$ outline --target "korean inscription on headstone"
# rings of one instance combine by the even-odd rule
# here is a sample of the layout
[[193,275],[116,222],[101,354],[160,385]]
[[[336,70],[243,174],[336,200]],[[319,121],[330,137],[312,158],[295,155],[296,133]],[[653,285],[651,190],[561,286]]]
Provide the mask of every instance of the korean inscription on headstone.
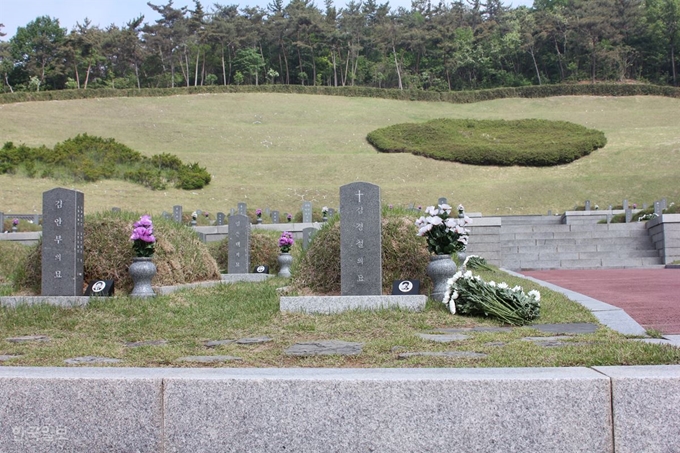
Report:
[[271,215],[272,223],[277,224],[279,223],[279,211],[277,210],[273,210],[272,212],[271,210]]
[[303,228],[303,249],[307,249],[314,235],[317,231],[317,229],[313,227]]
[[42,296],[81,296],[83,292],[83,275],[84,261],[83,257],[84,237],[83,229],[84,223],[84,193],[59,187],[43,193],[43,226],[42,257]]
[[237,204],[237,208],[238,212],[239,215],[243,215],[247,216],[247,207],[246,203],[242,203],[242,202]]
[[303,221],[302,219],[303,224],[304,223],[311,223],[312,221],[312,203],[308,201],[307,201],[302,204]]
[[225,224],[225,214],[222,212],[218,212],[216,215],[216,224],[217,226],[221,226]]
[[229,218],[228,243],[228,273],[232,274],[249,273],[250,264],[249,260],[250,226],[250,219],[245,215],[237,214]]
[[376,185],[363,182],[357,182],[340,187],[341,239],[341,295],[345,296],[354,295],[382,295],[381,232],[381,219],[380,188]]
[[182,217],[183,213],[182,206],[180,205],[176,205],[174,206],[173,207],[173,220],[178,223],[182,223]]

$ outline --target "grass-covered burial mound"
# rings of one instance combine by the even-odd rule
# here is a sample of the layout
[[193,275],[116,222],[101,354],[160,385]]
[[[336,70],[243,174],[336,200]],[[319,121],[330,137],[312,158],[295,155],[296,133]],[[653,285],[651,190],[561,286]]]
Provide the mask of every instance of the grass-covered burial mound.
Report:
[[[425,239],[417,236],[413,218],[398,210],[384,210],[382,222],[382,285],[384,294],[390,294],[393,281],[405,279],[421,281],[421,294],[427,294],[431,283],[426,273],[429,256]],[[340,220],[338,216],[334,216],[315,234],[308,248],[293,265],[293,286],[303,293],[322,294],[339,294],[341,290],[340,235]]]
[[[135,256],[130,238],[133,223],[139,219],[139,214],[127,212],[104,212],[85,216],[84,226],[84,283],[96,279],[114,279],[116,293],[128,294],[132,289],[133,283],[129,275],[128,268]],[[156,240],[155,251],[153,261],[157,268],[157,273],[152,282],[153,286],[164,286],[220,279],[220,272],[217,264],[207,248],[198,238],[192,229],[162,217],[153,217],[154,233]],[[40,294],[41,282],[41,243],[28,255],[24,268],[26,273],[19,277],[16,285]]]
[[565,164],[587,155],[606,145],[606,139],[603,132],[569,122],[528,119],[507,121],[503,120],[438,119],[419,124],[405,123],[378,129],[368,134],[367,140],[381,152],[407,152],[436,159],[476,165],[516,166],[551,166]]

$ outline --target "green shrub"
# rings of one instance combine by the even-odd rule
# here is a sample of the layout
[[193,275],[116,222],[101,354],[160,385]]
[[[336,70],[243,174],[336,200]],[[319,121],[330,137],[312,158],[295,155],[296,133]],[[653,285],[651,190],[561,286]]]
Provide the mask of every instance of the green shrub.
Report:
[[13,241],[0,241],[0,284],[4,284],[16,281],[22,271],[25,260],[32,248]]
[[200,189],[211,182],[211,175],[197,163],[185,164],[176,156],[165,153],[148,158],[113,139],[109,139],[83,134],[57,144],[53,150],[45,147],[31,148],[24,145],[17,147],[11,142],[6,142],[0,152],[0,173],[16,173],[17,169],[22,168],[27,176],[34,177],[40,172],[42,178],[56,176],[69,177],[78,181],[95,182],[102,179],[121,179],[140,184],[153,190],[164,190],[168,181],[179,188],[187,190]]
[[[390,212],[383,209],[382,230],[382,259],[383,293],[390,294],[393,280],[420,280],[422,293],[427,294],[432,284],[426,274],[426,269],[429,262],[429,252],[424,238],[417,236],[413,218],[405,215],[401,212]],[[341,289],[340,246],[340,216],[334,216],[316,233],[307,250],[302,252],[300,258],[293,264],[293,284],[299,291],[320,294],[339,294]]]
[[476,165],[521,166],[549,166],[565,164],[587,155],[606,144],[606,139],[602,132],[568,122],[531,119],[511,121],[501,120],[437,119],[420,124],[404,123],[378,129],[368,134],[367,140],[381,152],[407,152],[436,159]]
[[[264,265],[269,266],[269,274],[277,274],[279,269],[278,262],[278,256],[280,251],[278,245],[278,240],[281,233],[277,231],[257,230],[252,230],[250,238],[250,263],[252,268],[258,265]],[[210,245],[210,251],[221,270],[226,273],[228,266],[228,238]]]
[[[84,229],[84,283],[96,279],[114,279],[117,292],[126,294],[131,291],[133,284],[127,269],[135,256],[130,239],[133,224],[141,215],[128,212],[103,212],[85,216]],[[157,268],[157,273],[152,282],[155,287],[220,279],[219,268],[207,248],[191,229],[159,216],[154,219],[154,234],[157,240],[153,262]],[[16,286],[29,289],[35,293],[40,293],[41,279],[41,243],[30,251],[24,265],[27,272],[16,281]]]

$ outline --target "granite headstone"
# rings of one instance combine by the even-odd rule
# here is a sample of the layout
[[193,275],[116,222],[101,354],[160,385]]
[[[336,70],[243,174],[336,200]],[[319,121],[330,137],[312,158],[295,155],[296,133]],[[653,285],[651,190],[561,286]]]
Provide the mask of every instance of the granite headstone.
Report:
[[276,224],[280,223],[279,216],[279,211],[277,210],[273,210],[272,212],[271,210],[271,215],[272,223]]
[[239,215],[242,215],[247,216],[247,207],[246,203],[238,203],[237,206],[237,210]]
[[662,212],[661,204],[659,201],[655,201],[654,204],[654,213],[659,216],[663,213]]
[[303,217],[302,222],[305,223],[311,223],[312,221],[312,203],[308,201],[307,201],[302,204],[302,211]]
[[438,205],[441,205],[448,204],[447,199],[448,198],[442,197],[438,199]]
[[174,206],[173,207],[173,220],[178,223],[182,223],[183,210],[181,205],[176,205]]
[[341,237],[341,295],[345,296],[360,295],[382,295],[381,232],[381,209],[380,190],[379,186],[364,182],[356,182],[340,187]]
[[625,223],[630,223],[632,220],[632,210],[630,209],[626,209],[625,214]]
[[218,212],[216,215],[216,225],[219,226],[225,225],[225,214],[222,212]]
[[43,193],[42,272],[42,296],[81,296],[83,292],[84,260],[83,256],[84,238],[84,194],[78,191],[61,188],[56,188]]
[[228,274],[234,274],[249,273],[250,265],[249,259],[250,243],[250,219],[245,215],[237,214],[229,218],[228,245]]
[[314,235],[317,231],[317,229],[313,227],[303,228],[303,249],[307,249]]
[[332,218],[336,213],[335,209],[331,208],[329,208],[328,213],[328,218]]
[[591,204],[590,200],[586,200],[585,203],[585,211],[590,211],[591,209]]
[[623,202],[622,207],[624,211],[628,210],[629,208],[628,200],[626,199],[624,199]]

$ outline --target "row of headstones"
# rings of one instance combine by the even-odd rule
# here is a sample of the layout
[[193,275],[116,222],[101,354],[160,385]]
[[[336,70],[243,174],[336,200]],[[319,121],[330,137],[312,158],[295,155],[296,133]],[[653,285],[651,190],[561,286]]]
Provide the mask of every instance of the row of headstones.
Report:
[[[166,212],[162,214],[166,219],[173,220],[178,223],[182,223],[183,209],[181,205],[174,206],[172,215]],[[312,223],[312,202],[303,202],[302,209],[303,216],[302,223]],[[238,203],[237,208],[233,208],[230,210],[229,217],[240,215],[247,216],[247,207],[246,203]],[[280,211],[276,210],[270,210],[269,208],[265,208],[263,214],[270,217],[273,223],[277,224],[281,222]],[[227,215],[221,211],[216,214],[216,220],[215,225],[219,226],[226,225]],[[328,211],[328,216],[330,217],[334,215],[336,211],[331,208]],[[194,211],[199,215],[203,213],[201,210]]]
[[[667,198],[662,199],[654,202],[654,213],[658,216],[662,215],[663,211],[667,208]],[[633,213],[631,208],[627,199],[624,199],[622,204],[625,215],[625,222],[629,224],[632,220]],[[585,211],[591,211],[591,204],[590,200],[585,200]],[[642,209],[647,209],[647,204],[643,204]],[[612,211],[612,205],[609,205],[607,210]],[[612,219],[610,214],[607,218],[608,222]],[[595,210],[599,210],[599,206],[595,205]],[[637,206],[633,204],[633,209],[637,209]]]

